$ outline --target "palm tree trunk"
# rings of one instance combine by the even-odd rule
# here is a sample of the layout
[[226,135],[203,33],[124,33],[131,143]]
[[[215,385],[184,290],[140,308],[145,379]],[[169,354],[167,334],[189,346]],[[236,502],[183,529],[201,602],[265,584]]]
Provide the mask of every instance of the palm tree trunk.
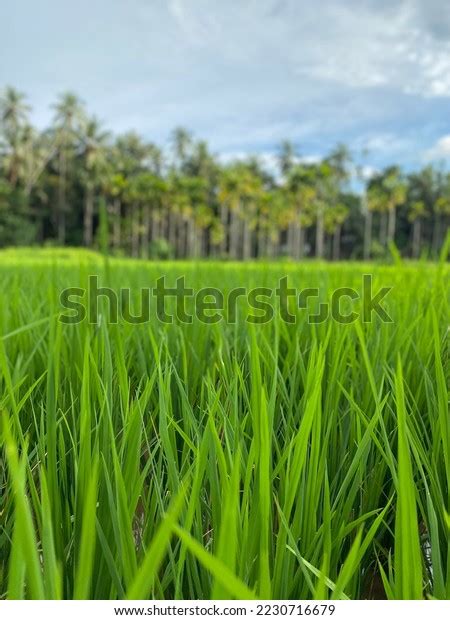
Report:
[[62,211],[58,213],[58,242],[61,246],[65,244],[66,236],[66,215],[64,211]]
[[184,254],[184,242],[185,222],[181,215],[176,219],[176,258],[182,258]]
[[201,232],[201,242],[200,253],[202,257],[207,257],[212,254],[212,253],[211,249],[208,253],[208,247],[210,247],[208,243],[209,235],[209,230],[207,229],[202,229]]
[[380,224],[379,239],[380,243],[384,248],[386,245],[386,212],[382,211],[380,215]]
[[246,220],[243,220],[242,236],[243,238],[242,256],[244,260],[248,260],[251,256],[251,232],[248,224]]
[[220,243],[220,254],[224,257],[227,252],[227,247],[228,229],[229,225],[228,221],[229,217],[228,208],[223,202],[220,206],[220,219],[223,230],[223,235],[222,239]]
[[15,188],[17,184],[19,175],[17,169],[17,154],[14,152],[12,155],[12,162],[10,170],[9,181],[12,187]]
[[299,223],[296,221],[294,225],[293,236],[293,241],[294,245],[293,250],[293,256],[296,261],[300,260],[301,250],[300,243],[301,245],[301,231]]
[[388,242],[391,243],[394,241],[396,225],[396,208],[394,207],[390,209],[389,208],[388,227],[388,232],[387,234]]
[[119,249],[121,241],[121,208],[120,199],[116,198],[113,204],[113,246],[116,250]]
[[340,246],[341,230],[341,226],[342,225],[338,224],[335,229],[333,235],[333,251],[332,249],[333,256],[333,260],[337,262],[340,258]]
[[432,252],[434,257],[437,257],[439,253],[440,243],[440,231],[441,227],[440,214],[436,212],[434,220],[432,239]]
[[288,229],[288,251],[290,256],[295,260],[300,260],[303,256],[303,230],[301,225],[299,222],[297,215],[296,218],[290,225]]
[[66,234],[66,161],[64,156],[63,149],[61,149],[59,159],[60,168],[59,172],[58,197],[57,229],[58,239],[59,244],[64,245]]
[[235,211],[231,211],[230,236],[230,248],[229,252],[230,256],[233,260],[238,260],[239,256],[240,229],[240,219],[238,213]]
[[154,242],[158,241],[161,235],[160,232],[160,222],[158,214],[155,209],[153,209],[151,215],[151,240]]
[[89,183],[86,190],[85,204],[84,217],[84,245],[91,248],[93,239],[93,224],[94,202],[94,194],[92,186]]
[[196,256],[196,235],[195,224],[192,218],[193,217],[189,217],[187,221],[187,226],[186,249],[186,258],[192,258]]
[[298,244],[299,248],[298,252],[299,260],[301,260],[304,258],[305,250],[305,230],[301,224],[299,224],[299,228],[298,237],[299,242]]
[[319,212],[316,225],[316,258],[323,258],[324,242],[324,228],[323,213]]
[[421,222],[419,218],[416,218],[413,223],[413,233],[412,250],[412,254],[413,258],[418,258],[420,253],[421,233]]
[[371,246],[372,242],[372,212],[368,208],[365,213],[364,241],[363,256],[364,260],[370,259]]
[[266,240],[267,254],[268,258],[273,258],[275,254],[275,249],[276,245],[272,236],[270,232],[271,231],[268,231]]
[[264,231],[260,226],[257,231],[257,257],[267,257],[267,231]]
[[176,253],[176,241],[177,233],[176,235],[177,227],[177,213],[169,211],[168,216],[168,240],[171,250],[172,255]]
[[292,221],[288,226],[286,240],[287,252],[288,256],[292,258],[294,257],[294,224]]
[[139,247],[139,210],[137,205],[133,205],[132,209],[131,226],[131,253],[134,258],[138,257]]
[[149,204],[142,207],[142,221],[141,244],[141,257],[147,259],[149,254],[150,233],[151,217],[150,208]]

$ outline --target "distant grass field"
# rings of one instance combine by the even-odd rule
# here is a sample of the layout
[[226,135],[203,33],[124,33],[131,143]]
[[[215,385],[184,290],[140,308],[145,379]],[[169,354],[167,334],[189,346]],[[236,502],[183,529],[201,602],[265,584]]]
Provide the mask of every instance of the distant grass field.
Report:
[[[154,263],[111,258],[76,250],[13,250],[0,252],[0,378],[1,382],[0,507],[0,598],[205,599],[450,598],[450,423],[448,409],[448,264],[399,263],[389,266],[352,263]],[[96,323],[61,324],[59,295],[65,287],[86,287],[89,274],[98,274],[102,286],[131,288],[133,298],[163,275],[172,283],[182,274],[193,289],[211,285],[226,293],[234,287],[275,287],[283,275],[297,289],[319,287],[320,297],[311,307],[328,300],[336,287],[361,288],[362,274],[372,272],[374,287],[392,286],[384,302],[393,323],[355,321],[344,325],[332,319],[319,323],[308,323],[306,310],[290,308],[297,321],[291,325],[276,317],[264,325],[245,322],[246,302],[240,302],[236,322],[162,324],[155,319],[135,326],[122,320],[110,325],[106,298],[101,301]]]

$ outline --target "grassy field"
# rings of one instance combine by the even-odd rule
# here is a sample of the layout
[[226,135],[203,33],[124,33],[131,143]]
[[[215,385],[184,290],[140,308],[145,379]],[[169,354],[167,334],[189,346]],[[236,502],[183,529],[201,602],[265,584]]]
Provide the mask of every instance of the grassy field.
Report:
[[[5,251],[0,254],[0,321],[1,435],[0,458],[0,598],[294,598],[450,598],[450,425],[447,404],[448,363],[445,342],[448,318],[448,265],[423,263],[383,265],[307,263],[156,263],[111,259],[75,250]],[[383,303],[394,321],[308,322],[307,311],[291,308],[297,322],[290,324],[277,317],[263,325],[245,322],[246,302],[240,302],[236,322],[162,324],[153,317],[146,324],[108,323],[107,298],[102,299],[95,323],[62,324],[59,294],[66,287],[86,287],[89,274],[99,274],[101,285],[131,288],[133,297],[163,274],[170,283],[183,274],[191,287],[216,286],[226,293],[234,287],[275,286],[283,275],[296,289],[318,287],[324,303],[338,286],[360,288],[363,273],[373,273],[375,287],[392,286]]]

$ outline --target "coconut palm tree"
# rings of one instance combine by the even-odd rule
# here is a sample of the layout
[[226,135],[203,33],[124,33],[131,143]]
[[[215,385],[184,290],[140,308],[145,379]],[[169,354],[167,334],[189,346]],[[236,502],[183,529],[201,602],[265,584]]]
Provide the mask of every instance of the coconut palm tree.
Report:
[[0,118],[2,129],[4,132],[12,137],[17,133],[21,126],[27,123],[29,113],[31,109],[26,102],[26,95],[11,86],[7,86],[0,98]]
[[282,141],[279,147],[278,160],[279,168],[283,178],[287,178],[296,162],[296,155],[295,148],[292,142],[288,140],[284,140],[286,141]]
[[412,234],[412,254],[413,258],[417,258],[420,252],[421,236],[421,225],[423,218],[427,215],[425,203],[420,200],[412,202],[409,206],[408,221],[412,223],[413,227]]
[[[190,144],[189,152],[185,159],[183,166],[184,175],[197,178],[202,179],[200,199],[201,203],[196,210],[196,221],[198,225],[198,241],[200,253],[204,254],[210,242],[209,236],[210,228],[212,224],[212,216],[214,211],[217,207],[216,202],[216,190],[218,179],[218,165],[216,159],[210,151],[206,142],[201,141]],[[220,229],[216,228],[216,238]]]
[[361,196],[361,209],[364,219],[364,227],[363,250],[363,256],[364,260],[368,260],[370,258],[372,241],[372,211],[369,207],[369,200],[365,187]]
[[0,99],[0,139],[3,135],[3,143],[2,148],[7,177],[12,187],[16,186],[19,180],[20,174],[20,168],[23,162],[24,131],[29,127],[28,116],[31,109],[27,103],[25,95],[19,91],[11,87],[7,87]]
[[192,136],[184,127],[177,127],[172,133],[171,139],[173,155],[173,163],[174,169],[181,173],[186,173],[185,165],[190,154],[192,143]]
[[385,247],[387,242],[394,242],[396,226],[396,211],[398,206],[404,204],[406,197],[406,186],[402,178],[399,168],[395,166],[391,166],[373,177],[370,181],[368,187],[368,206],[372,211],[376,211],[380,213],[380,233],[379,238],[381,246]]
[[326,210],[325,219],[325,231],[332,235],[332,258],[335,262],[340,259],[341,231],[342,226],[347,218],[349,213],[348,207],[342,203],[338,203]]
[[258,239],[257,248],[257,255],[261,257],[273,258],[279,254],[280,238],[280,231],[286,229],[289,221],[288,206],[288,201],[285,189],[276,187],[261,193],[258,203],[259,203],[257,222]]
[[[223,170],[219,180],[218,197],[221,212],[220,215],[221,222],[227,232],[224,245],[227,249],[229,256],[234,259],[239,259],[240,229],[240,183],[239,170],[234,166],[230,166]],[[228,236],[228,243],[225,242]]]
[[434,205],[435,224],[433,234],[433,249],[435,256],[437,256],[442,242],[443,234],[448,228],[448,220],[450,216],[450,175],[447,175],[447,184],[442,194],[436,201]]
[[337,200],[338,190],[336,186],[333,168],[328,161],[325,160],[319,164],[311,167],[312,171],[315,190],[315,195],[313,201],[313,205],[315,225],[315,254],[316,258],[323,258],[324,254],[325,228],[325,222],[328,209],[331,209]]
[[55,112],[53,133],[58,152],[58,196],[56,214],[57,235],[59,243],[64,244],[66,236],[66,222],[68,211],[68,192],[74,171],[74,162],[79,146],[80,126],[84,119],[84,109],[81,101],[76,94],[69,92],[61,94],[53,108]]
[[122,172],[115,172],[116,168],[111,167],[106,174],[103,186],[103,191],[108,199],[110,207],[109,209],[112,217],[112,225],[113,229],[112,236],[112,246],[117,251],[121,247],[122,233],[122,206],[128,185],[128,182]]
[[324,161],[329,167],[329,176],[326,181],[326,199],[327,203],[325,213],[326,225],[328,225],[328,229],[333,235],[333,244],[332,255],[334,260],[338,260],[340,256],[340,242],[341,228],[348,215],[348,209],[342,202],[343,192],[347,189],[347,185],[351,175],[350,172],[351,156],[349,151],[345,145],[339,144]]
[[103,130],[97,118],[91,118],[83,125],[81,140],[81,155],[83,167],[81,176],[85,191],[84,196],[83,225],[83,242],[86,247],[91,247],[93,240],[93,227],[95,203],[95,193],[104,183],[107,176],[107,150],[109,133]]
[[225,170],[220,180],[218,197],[220,203],[226,204],[230,214],[229,235],[229,253],[232,259],[249,259],[252,254],[252,234],[255,227],[254,219],[257,212],[258,202],[263,190],[262,179],[252,169],[251,162],[239,163],[229,167]]
[[312,224],[312,216],[313,205],[317,197],[317,188],[315,187],[314,166],[303,164],[297,164],[291,168],[286,180],[286,188],[289,207],[288,228],[287,237],[288,253],[294,260],[301,260],[304,255],[304,229]]
[[396,210],[398,206],[404,204],[406,196],[406,187],[402,180],[399,168],[395,166],[396,167],[391,167],[386,171],[383,183],[385,190],[386,202],[388,214],[388,218],[387,239],[389,243],[394,241],[396,226]]
[[385,196],[383,192],[379,178],[370,179],[367,190],[367,208],[371,214],[375,212],[380,214],[380,220],[379,239],[380,245],[384,247],[386,243],[386,216],[385,218],[386,211]]
[[163,208],[165,204],[165,197],[168,191],[167,184],[162,178],[150,172],[142,172],[134,177],[135,205],[135,213],[136,219],[133,223],[133,231],[140,233],[140,254],[142,258],[147,258],[149,254],[150,241],[157,242],[160,238],[164,236],[161,228],[164,221],[164,217]]

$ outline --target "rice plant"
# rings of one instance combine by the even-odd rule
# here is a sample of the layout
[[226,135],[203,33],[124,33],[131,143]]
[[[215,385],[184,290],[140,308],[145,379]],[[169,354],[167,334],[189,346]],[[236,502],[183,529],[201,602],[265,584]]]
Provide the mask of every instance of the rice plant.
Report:
[[[160,263],[103,258],[93,254],[70,250],[6,251],[1,254],[0,344],[1,412],[0,482],[0,597],[15,599],[231,599],[450,598],[450,428],[447,387],[448,265],[417,262],[391,265],[304,263]],[[111,322],[107,298],[102,299],[95,322],[61,323],[60,292],[67,286],[86,288],[89,275],[98,274],[100,283],[113,289],[129,286],[135,304],[140,287],[152,287],[163,274],[172,283],[182,274],[193,289],[214,285],[225,293],[235,287],[274,287],[284,275],[293,288],[319,287],[317,303],[328,299],[335,287],[361,287],[361,276],[370,271],[375,285],[393,287],[385,303],[393,322],[357,320],[345,325],[332,320],[310,323],[306,312],[293,306],[296,323],[287,323],[278,316],[264,325],[245,321],[245,301],[239,304],[236,321],[163,324],[153,317],[145,323]]]

